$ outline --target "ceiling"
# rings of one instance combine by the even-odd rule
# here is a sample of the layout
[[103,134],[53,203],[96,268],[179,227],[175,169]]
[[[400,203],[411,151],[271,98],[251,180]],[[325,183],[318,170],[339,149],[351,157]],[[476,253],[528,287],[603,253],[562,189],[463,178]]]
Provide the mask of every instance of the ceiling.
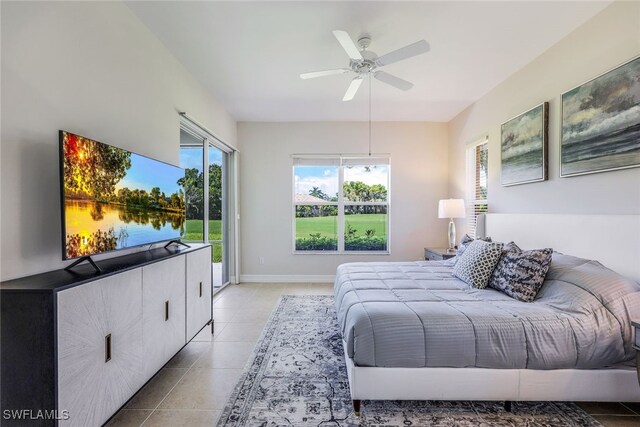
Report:
[[212,2],[146,1],[126,3],[173,54],[230,113],[237,121],[343,121],[368,119],[367,87],[364,83],[353,101],[343,103],[342,98],[353,76],[349,74],[331,76],[310,80],[300,80],[300,73],[348,66],[349,59],[331,32],[336,29],[347,30],[355,41],[360,35],[369,34],[373,40],[369,49],[381,55],[421,39],[427,40],[432,47],[429,53],[384,67],[385,71],[415,83],[411,90],[404,92],[372,79],[372,119],[387,121],[448,121],[601,10],[610,2],[589,1],[469,2],[365,2],[359,1],[319,2]]

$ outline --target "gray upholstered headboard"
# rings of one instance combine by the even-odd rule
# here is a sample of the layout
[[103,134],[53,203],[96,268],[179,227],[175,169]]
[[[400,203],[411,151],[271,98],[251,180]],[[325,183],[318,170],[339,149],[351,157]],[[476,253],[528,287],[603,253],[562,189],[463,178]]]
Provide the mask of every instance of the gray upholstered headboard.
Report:
[[559,252],[584,258],[597,260],[611,269],[640,282],[640,215],[593,215],[541,214],[487,214],[479,217],[476,234],[480,236],[490,236],[496,241],[508,242],[513,241],[524,249],[550,247]]

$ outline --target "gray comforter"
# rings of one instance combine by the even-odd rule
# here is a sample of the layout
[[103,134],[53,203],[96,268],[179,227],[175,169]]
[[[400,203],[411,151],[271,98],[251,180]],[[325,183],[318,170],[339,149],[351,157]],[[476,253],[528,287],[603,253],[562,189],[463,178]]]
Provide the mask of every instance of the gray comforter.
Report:
[[531,303],[520,302],[492,289],[474,289],[452,276],[452,262],[445,261],[354,263],[338,266],[335,287],[335,301],[338,320],[349,355],[357,366],[400,367],[466,367],[547,369],[570,368],[597,368],[616,364],[633,358],[631,319],[640,319],[640,285],[615,273],[596,262],[554,253],[552,264],[544,284],[535,301]]

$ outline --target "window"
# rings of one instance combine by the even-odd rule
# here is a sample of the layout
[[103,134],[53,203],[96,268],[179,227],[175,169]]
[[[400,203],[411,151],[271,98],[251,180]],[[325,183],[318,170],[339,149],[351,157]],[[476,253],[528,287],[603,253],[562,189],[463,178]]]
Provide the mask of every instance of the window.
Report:
[[388,252],[389,208],[389,189],[390,167],[388,158],[366,157],[295,157],[293,168],[294,251],[299,252],[337,253]]
[[476,233],[477,215],[488,212],[487,195],[488,155],[488,140],[484,137],[483,139],[471,145],[467,150],[466,160],[467,166],[467,170],[466,174],[467,178],[466,202],[467,210],[467,233],[475,239]]

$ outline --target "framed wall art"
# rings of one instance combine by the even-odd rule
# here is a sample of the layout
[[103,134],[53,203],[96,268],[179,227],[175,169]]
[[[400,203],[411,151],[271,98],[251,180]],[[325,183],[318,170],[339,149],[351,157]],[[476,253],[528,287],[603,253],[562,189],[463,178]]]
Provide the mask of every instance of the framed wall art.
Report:
[[503,186],[508,186],[547,180],[548,176],[548,114],[549,104],[545,102],[501,124],[501,182]]
[[560,143],[560,176],[564,177],[636,167],[640,166],[640,57],[637,57],[581,85],[562,94],[562,117]]

